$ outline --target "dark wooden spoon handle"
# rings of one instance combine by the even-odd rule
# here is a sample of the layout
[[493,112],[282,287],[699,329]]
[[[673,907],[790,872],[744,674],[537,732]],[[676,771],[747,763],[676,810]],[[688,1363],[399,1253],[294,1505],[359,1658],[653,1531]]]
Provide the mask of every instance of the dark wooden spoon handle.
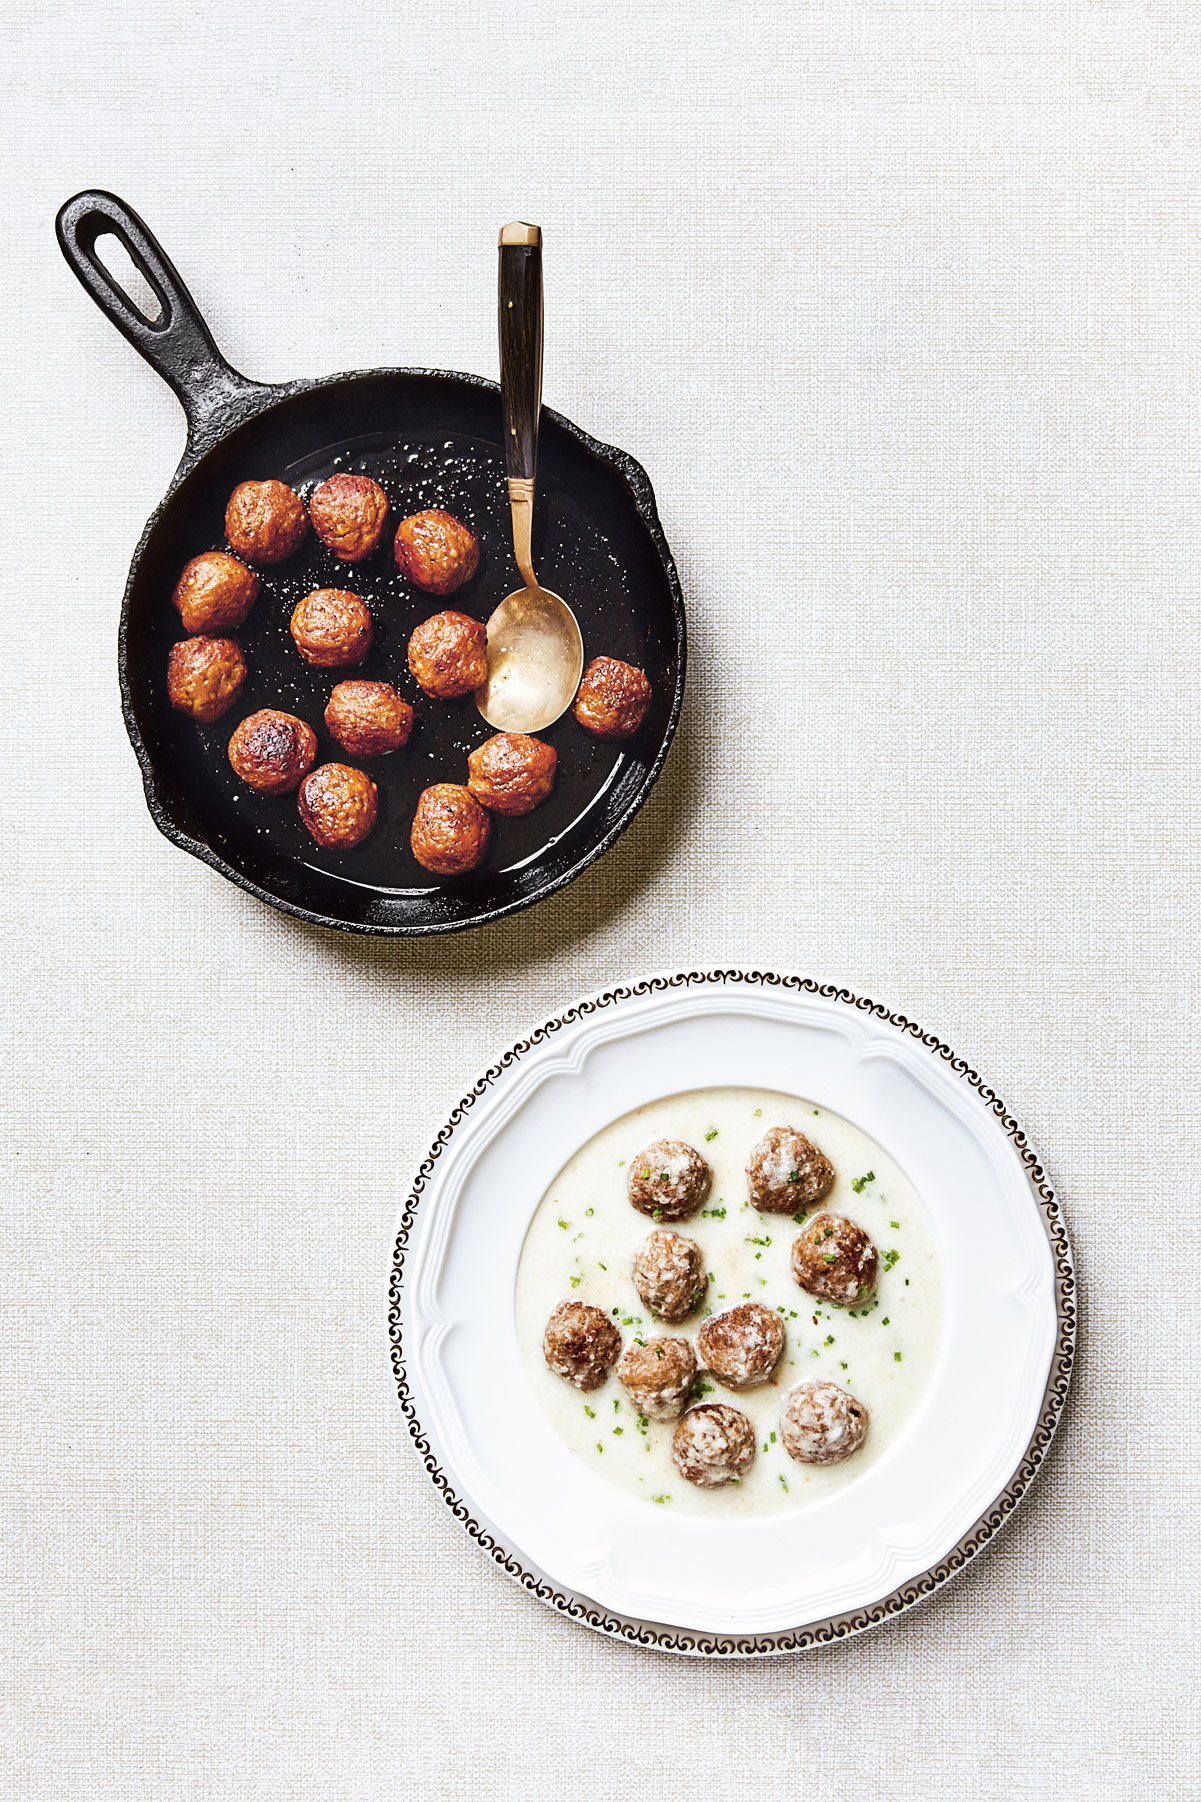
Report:
[[540,228],[519,221],[502,227],[499,237],[498,316],[501,391],[505,425],[506,467],[510,480],[532,482],[536,474],[538,427],[541,399],[543,324],[542,253]]

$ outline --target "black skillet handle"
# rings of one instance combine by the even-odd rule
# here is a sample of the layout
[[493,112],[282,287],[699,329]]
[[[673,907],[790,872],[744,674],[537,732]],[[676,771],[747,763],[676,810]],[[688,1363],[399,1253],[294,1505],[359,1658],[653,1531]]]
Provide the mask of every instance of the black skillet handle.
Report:
[[[236,372],[222,357],[184,282],[142,220],[114,194],[99,190],[81,192],[63,205],[55,219],[58,241],[68,265],[102,311],[176,393],[187,415],[190,451],[197,452],[227,426],[257,410],[271,391]],[[96,255],[96,242],[109,233],[119,241],[157,298],[160,316],[152,320],[137,307]]]
[[505,424],[506,465],[510,480],[532,482],[536,474],[538,427],[541,399],[543,327],[542,256],[540,228],[521,221],[502,226],[499,236],[498,317],[500,360],[500,382]]

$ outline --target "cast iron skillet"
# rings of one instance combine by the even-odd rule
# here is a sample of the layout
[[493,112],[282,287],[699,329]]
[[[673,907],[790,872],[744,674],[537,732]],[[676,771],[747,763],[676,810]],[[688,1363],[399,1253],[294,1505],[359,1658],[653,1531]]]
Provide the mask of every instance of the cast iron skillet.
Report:
[[[680,586],[646,473],[631,456],[596,441],[554,412],[543,411],[534,560],[543,583],[569,599],[583,630],[586,657],[606,653],[643,667],[654,686],[653,706],[637,737],[621,747],[604,746],[566,716],[543,734],[559,751],[558,782],[550,800],[524,819],[498,820],[489,860],[469,877],[437,882],[412,859],[407,833],[420,789],[435,781],[466,781],[466,753],[490,734],[471,700],[436,704],[420,694],[408,673],[405,652],[412,627],[447,604],[483,618],[514,585],[498,387],[476,375],[390,368],[272,386],[250,381],[226,364],[176,270],[137,215],[112,194],[90,190],[69,200],[57,216],[58,239],[68,264],[104,313],[176,392],[187,416],[188,443],[167,495],[144,529],[126,585],[119,636],[120,682],[127,730],[141,767],[150,813],[163,835],[266,903],[316,924],[376,935],[419,935],[472,928],[519,910],[564,886],[605,852],[634,817],[661,771],[680,713],[685,675],[685,620]],[[263,574],[263,593],[239,635],[251,674],[231,713],[206,728],[169,708],[165,677],[169,646],[184,634],[169,598],[181,568],[192,555],[224,545],[223,510],[232,487],[244,479],[280,478],[303,493],[336,469],[370,473],[387,491],[396,520],[434,504],[466,518],[481,538],[481,567],[473,581],[447,602],[419,592],[395,574],[389,530],[379,551],[363,565],[343,566],[312,537],[296,558]],[[277,705],[308,720],[318,731],[320,760],[345,758],[321,723],[334,675],[302,665],[286,628],[295,601],[317,586],[350,587],[370,601],[376,642],[357,674],[391,681],[415,706],[418,720],[407,749],[367,765],[380,790],[380,821],[366,845],[340,856],[316,848],[300,822],[294,797],[265,798],[242,787],[227,764],[226,745],[236,721],[263,705]],[[135,307],[95,254],[106,233],[119,240],[157,297],[161,314],[153,321]]]

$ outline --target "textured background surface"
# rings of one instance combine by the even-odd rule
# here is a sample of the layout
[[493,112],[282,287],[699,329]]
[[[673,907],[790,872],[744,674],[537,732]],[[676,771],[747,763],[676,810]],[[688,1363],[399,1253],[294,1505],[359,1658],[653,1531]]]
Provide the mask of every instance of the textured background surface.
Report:
[[[8,21],[4,121],[10,169],[3,332],[5,840],[9,1015],[0,1493],[11,1515],[0,1552],[7,1652],[0,1788],[16,1798],[451,1798],[592,1802],[627,1796],[991,1798],[1113,1802],[1196,1796],[1196,1329],[1198,1113],[1188,1082],[1195,1022],[1199,393],[1201,32],[1187,4],[879,4],[597,0],[522,19],[496,0],[418,8],[212,3],[201,17],[136,1],[71,8],[52,2]],[[493,1572],[443,1510],[402,1437],[386,1364],[385,1282],[392,1217],[408,1171],[479,1065],[574,993],[657,965],[730,961],[793,967],[904,1009],[974,1062],[1025,1124],[1064,1194],[1084,1285],[1084,1336],[1074,1403],[1043,1481],[1000,1543],[918,1616],[808,1659],[748,1668],[701,1667],[608,1644],[548,1613]],[[391,947],[321,935],[272,914],[160,840],[147,817],[116,702],[114,625],[128,556],[183,444],[176,402],[84,299],[52,242],[54,207],[79,186],[115,187],[161,234],[234,362],[263,379],[397,361],[492,371],[495,227],[517,213],[542,221],[549,246],[546,399],[648,466],[690,601],[695,661],[682,736],[654,802],[608,861],[546,907],[474,938]]]

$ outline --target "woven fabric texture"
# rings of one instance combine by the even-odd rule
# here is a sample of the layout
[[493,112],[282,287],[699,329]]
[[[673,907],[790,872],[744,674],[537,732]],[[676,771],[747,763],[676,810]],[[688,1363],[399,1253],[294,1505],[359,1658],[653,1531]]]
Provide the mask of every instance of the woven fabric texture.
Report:
[[[1198,1110],[1190,1087],[1196,1024],[1201,240],[1201,33],[1195,8],[1166,0],[809,0],[593,0],[529,10],[484,0],[410,8],[216,0],[204,9],[24,1],[7,21],[1,128],[9,173],[3,313],[3,819],[7,1050],[0,1444],[5,1682],[0,1688],[0,1792],[23,1802],[377,1802],[614,1802],[618,1799],[1152,1802],[1201,1796],[1196,1717]],[[741,1668],[673,1660],[595,1638],[506,1583],[446,1513],[405,1439],[387,1368],[386,1279],[397,1202],[436,1125],[495,1053],[580,992],[659,967],[727,963],[800,970],[903,1010],[972,1061],[1028,1130],[1062,1195],[1082,1275],[1082,1340],[1072,1404],[1037,1488],[993,1547],[924,1609],[852,1644]],[[122,193],[162,238],[234,363],[263,380],[398,362],[494,372],[495,228],[510,216],[538,219],[546,235],[546,402],[640,458],[654,482],[689,604],[693,663],[680,738],[652,803],[607,860],[547,905],[479,934],[403,945],[357,941],[283,919],[166,844],[148,818],[117,703],[115,629],[127,561],[183,446],[177,403],[75,286],[52,238],[55,207],[85,185]]]

